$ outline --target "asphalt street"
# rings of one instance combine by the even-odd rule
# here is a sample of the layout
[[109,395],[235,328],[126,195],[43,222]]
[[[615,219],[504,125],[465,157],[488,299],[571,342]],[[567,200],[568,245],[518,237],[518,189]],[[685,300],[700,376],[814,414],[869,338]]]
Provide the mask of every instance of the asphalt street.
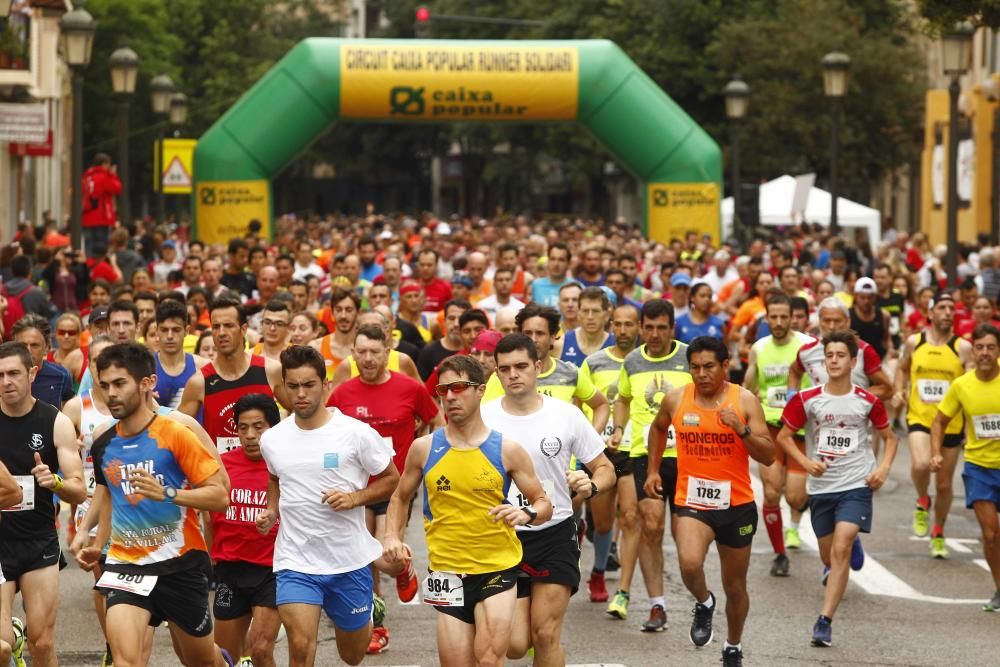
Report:
[[[912,537],[910,526],[914,495],[909,478],[909,455],[903,445],[888,483],[876,496],[873,532],[863,538],[868,558],[864,570],[854,574],[834,623],[833,647],[824,649],[809,647],[809,638],[822,601],[821,566],[806,519],[803,523],[803,549],[791,552],[792,576],[781,579],[769,577],[770,547],[762,525],[755,540],[749,578],[751,609],[743,639],[745,662],[750,665],[1000,665],[1000,615],[983,612],[981,606],[993,592],[972,512],[965,509],[960,475],[956,474],[956,497],[947,528],[951,557],[944,562],[930,559],[927,541]],[[687,640],[693,602],[680,581],[673,544],[669,539],[664,547],[668,630],[657,634],[641,634],[639,626],[649,610],[640,575],[633,584],[630,617],[622,622],[604,614],[605,605],[589,603],[584,585],[570,603],[563,636],[569,665],[607,666],[718,665],[725,632],[724,614],[716,613],[716,639],[708,648],[696,649]],[[60,578],[60,605],[56,636],[61,665],[98,665],[104,648],[91,599],[92,576],[70,564]],[[365,665],[430,667],[438,664],[435,647],[435,610],[420,604],[401,605],[396,596],[393,581],[383,576],[382,585],[388,605],[389,648],[382,655],[366,657]],[[333,626],[324,620],[320,630],[317,665],[338,665]],[[152,665],[177,665],[166,631],[158,630]],[[421,522],[413,521],[406,535],[417,556],[418,571],[426,571],[426,558]],[[706,564],[709,583],[723,604],[717,556],[712,551]],[[588,573],[594,550],[587,542],[584,551],[584,572]],[[278,665],[287,665],[286,643],[277,648]],[[609,573],[608,589],[613,590],[617,573]]]

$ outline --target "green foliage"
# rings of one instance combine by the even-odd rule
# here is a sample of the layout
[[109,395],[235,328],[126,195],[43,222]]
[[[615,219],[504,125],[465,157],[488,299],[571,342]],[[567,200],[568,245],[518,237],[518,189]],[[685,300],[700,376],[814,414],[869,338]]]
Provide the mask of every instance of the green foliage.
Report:
[[917,4],[922,14],[928,21],[933,32],[937,33],[949,31],[959,21],[969,21],[978,27],[1000,28],[1000,2],[996,0],[917,0]]

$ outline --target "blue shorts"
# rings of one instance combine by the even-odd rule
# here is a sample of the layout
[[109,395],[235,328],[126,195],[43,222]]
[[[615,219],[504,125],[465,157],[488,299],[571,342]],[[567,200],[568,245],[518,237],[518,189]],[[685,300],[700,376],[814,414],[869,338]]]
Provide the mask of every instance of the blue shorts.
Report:
[[988,501],[1000,508],[1000,469],[995,469],[983,467],[970,462],[965,461],[962,476],[965,485],[966,507],[971,509],[976,501]]
[[278,606],[297,603],[321,606],[337,628],[350,632],[360,630],[372,620],[374,586],[370,567],[366,566],[356,570],[338,574],[326,575],[305,574],[291,570],[283,570],[276,572],[276,602]]
[[873,509],[873,492],[868,486],[840,492],[811,495],[809,502],[813,531],[818,538],[834,533],[836,523],[843,522],[853,523],[859,526],[862,533],[869,533],[871,529]]

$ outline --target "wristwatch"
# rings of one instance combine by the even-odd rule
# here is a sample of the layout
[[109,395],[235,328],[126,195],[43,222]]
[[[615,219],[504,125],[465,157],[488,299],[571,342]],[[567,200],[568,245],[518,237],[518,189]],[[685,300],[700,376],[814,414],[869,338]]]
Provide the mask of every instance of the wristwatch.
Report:
[[522,506],[520,509],[530,517],[529,523],[534,522],[538,516],[538,512],[532,506],[528,505],[526,506]]
[[598,493],[599,491],[597,486],[595,482],[591,482],[591,491],[590,498],[591,498],[595,497]]
[[173,504],[175,501],[177,494],[177,489],[171,486],[167,486],[163,488],[165,497],[164,501]]
[[746,424],[744,429],[740,437],[744,439],[749,436],[752,432],[750,426],[749,428],[749,424]]

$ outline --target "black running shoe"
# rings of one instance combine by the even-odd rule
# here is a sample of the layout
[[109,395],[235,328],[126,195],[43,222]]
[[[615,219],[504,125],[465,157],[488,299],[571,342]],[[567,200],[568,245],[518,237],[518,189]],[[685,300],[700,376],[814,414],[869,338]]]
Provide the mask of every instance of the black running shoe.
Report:
[[742,667],[743,663],[742,659],[743,657],[741,650],[734,646],[724,648],[722,655],[722,661],[723,667]]
[[693,618],[689,636],[692,643],[697,647],[701,647],[705,646],[711,642],[714,636],[713,629],[713,617],[716,605],[715,595],[710,592],[710,596],[712,603],[710,607],[697,602],[692,612]]

